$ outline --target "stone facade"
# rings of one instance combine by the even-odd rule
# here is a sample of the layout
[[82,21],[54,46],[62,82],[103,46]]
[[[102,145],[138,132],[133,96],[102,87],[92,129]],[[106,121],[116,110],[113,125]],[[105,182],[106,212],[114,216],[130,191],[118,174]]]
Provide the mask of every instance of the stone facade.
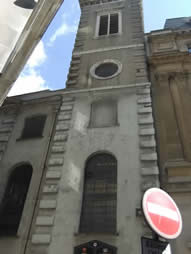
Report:
[[[151,187],[159,187],[159,172],[160,174],[160,186],[172,195],[180,208],[183,217],[184,229],[182,234],[178,239],[171,242],[172,253],[190,253],[191,244],[190,233],[191,226],[189,216],[191,211],[190,200],[190,171],[191,167],[190,138],[190,120],[189,116],[190,102],[190,55],[191,37],[190,30],[183,27],[179,29],[171,29],[167,23],[168,29],[152,32],[146,36],[146,43],[149,68],[150,82],[148,77],[142,20],[141,0],[80,0],[82,13],[71,62],[66,89],[52,92],[48,91],[9,98],[1,109],[0,116],[0,165],[1,169],[0,174],[1,183],[0,196],[2,201],[9,174],[13,168],[23,162],[28,162],[33,168],[33,174],[19,227],[16,236],[0,238],[0,248],[4,253],[15,254],[67,254],[78,253],[79,246],[88,246],[93,243],[114,248],[112,253],[123,254],[127,252],[134,254],[141,252],[141,236],[147,236],[151,237],[152,233],[145,222],[141,210],[141,202],[144,191]],[[116,228],[115,232],[81,232],[80,225],[85,190],[86,170],[89,159],[98,154],[108,154],[114,157],[117,162],[117,177]],[[22,140],[22,135],[24,120],[29,115],[45,114],[47,117],[42,138]],[[118,21],[117,32],[111,34],[111,20],[115,16]],[[101,20],[103,16],[107,22],[101,33]]]
[[[15,168],[21,165],[28,164],[32,166],[32,176],[22,215],[16,237],[5,237],[5,235],[0,237],[0,248],[2,253],[26,253],[25,251],[31,228],[31,223],[34,215],[34,211],[37,204],[39,201],[41,210],[49,209],[53,209],[55,204],[51,199],[40,200],[39,193],[39,189],[44,178],[45,177],[46,167],[45,163],[49,149],[54,123],[57,116],[57,111],[61,102],[61,96],[54,94],[50,94],[50,92],[41,92],[39,93],[13,97],[7,99],[1,109],[0,115],[1,129],[1,159],[0,163],[1,171],[0,176],[1,186],[0,191],[1,209],[3,204],[2,200],[9,177]],[[34,115],[42,115],[40,114],[46,115],[46,123],[43,132],[43,136],[38,138],[30,138],[26,139],[22,138],[23,129],[27,118]],[[49,223],[39,217],[38,224],[45,223]],[[47,188],[46,184],[43,188]]]
[[183,233],[176,241],[172,241],[172,253],[190,253],[190,235],[191,225],[189,215],[191,212],[190,193],[191,189],[191,179],[190,175],[191,169],[191,155],[190,136],[191,122],[190,118],[191,96],[191,56],[189,50],[191,43],[191,34],[190,30],[191,26],[188,22],[184,24],[189,18],[181,18],[167,21],[165,30],[154,31],[147,35],[148,57],[150,71],[150,75],[152,83],[152,93],[154,110],[158,152],[159,158],[161,186],[173,197],[180,208],[183,219]]
[[[151,231],[146,225],[140,212],[142,195],[147,188],[158,185],[158,173],[155,135],[152,112],[152,103],[150,93],[150,84],[147,74],[141,2],[140,0],[118,1],[80,1],[82,13],[71,63],[66,90],[55,92],[44,92],[28,95],[18,96],[8,100],[4,107],[13,107],[16,112],[7,114],[6,121],[11,118],[8,115],[12,113],[16,125],[10,127],[6,135],[6,152],[2,152],[2,169],[1,173],[6,183],[9,170],[16,164],[24,160],[30,162],[34,170],[17,236],[11,238],[7,237],[0,239],[0,248],[5,249],[9,244],[9,254],[22,254],[30,254],[73,253],[76,246],[96,240],[114,248],[118,254],[124,253],[128,250],[132,253],[139,253],[141,249],[141,236],[151,235]],[[87,234],[79,232],[80,218],[83,200],[86,162],[92,155],[105,152],[114,156],[117,162],[117,176],[116,231],[111,233],[93,233]],[[15,142],[23,126],[23,118],[36,112],[44,112],[48,117],[42,139],[19,141]],[[108,29],[106,35],[99,36],[99,23],[102,15],[109,17],[109,23],[113,14],[118,19],[117,32],[111,35]],[[107,78],[107,75],[100,78],[96,68],[107,64],[118,71]],[[17,107],[10,103],[18,103]],[[5,120],[2,118],[2,126]],[[35,202],[27,202],[31,199]]]
[[[150,94],[150,84],[147,77],[142,19],[141,1],[124,1],[81,1],[82,14],[80,21],[67,82],[67,88],[62,92],[63,100],[59,113],[48,161],[47,174],[41,194],[43,201],[52,192],[42,193],[46,190],[52,189],[56,207],[49,212],[43,213],[38,206],[31,235],[32,241],[28,244],[27,253],[73,253],[75,247],[93,240],[104,242],[117,248],[118,253],[124,253],[128,249],[132,253],[139,253],[141,248],[140,240],[141,236],[151,235],[151,232],[140,215],[141,201],[143,192],[149,187],[158,186],[158,173],[156,149],[152,112],[152,104]],[[115,233],[94,233],[86,234],[79,231],[81,208],[82,210],[84,178],[86,162],[90,156],[103,151],[112,154],[117,160],[117,228]],[[99,15],[105,14],[119,12],[120,33],[100,37],[96,34],[98,18]],[[119,73],[111,78],[96,78],[92,73],[94,66],[112,61],[116,64],[120,63]]]

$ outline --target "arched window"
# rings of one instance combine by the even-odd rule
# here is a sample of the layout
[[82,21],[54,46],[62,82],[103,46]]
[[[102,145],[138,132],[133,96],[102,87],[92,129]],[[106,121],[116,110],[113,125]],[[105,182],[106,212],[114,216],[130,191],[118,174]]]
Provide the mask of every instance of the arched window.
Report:
[[27,164],[16,167],[15,169],[14,169],[9,178],[8,182],[2,202],[0,208],[0,235],[15,235],[17,232],[19,226],[26,197],[30,182],[32,174],[32,166]]
[[93,232],[114,233],[116,232],[116,214],[117,192],[117,163],[116,159],[112,155],[105,153],[101,153],[95,155],[88,160],[86,166],[85,171],[85,175],[84,188],[82,210],[81,214],[80,227],[80,232],[85,233]]

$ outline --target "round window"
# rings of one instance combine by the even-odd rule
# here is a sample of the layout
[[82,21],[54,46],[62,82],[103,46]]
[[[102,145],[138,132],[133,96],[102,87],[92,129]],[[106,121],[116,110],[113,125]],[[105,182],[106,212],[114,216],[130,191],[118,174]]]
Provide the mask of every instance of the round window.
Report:
[[121,63],[115,60],[106,60],[102,62],[100,62],[92,66],[90,70],[91,75],[95,78],[100,79],[105,79],[112,78],[119,74],[121,71],[122,67]]
[[112,76],[118,71],[118,65],[117,65],[113,63],[104,63],[100,65],[95,69],[95,74],[100,77],[104,78]]

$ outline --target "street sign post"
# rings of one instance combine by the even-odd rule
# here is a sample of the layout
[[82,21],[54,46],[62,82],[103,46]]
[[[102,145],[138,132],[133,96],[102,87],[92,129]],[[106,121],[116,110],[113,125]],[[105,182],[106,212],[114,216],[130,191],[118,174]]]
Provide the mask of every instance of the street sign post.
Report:
[[141,240],[142,254],[163,254],[168,245],[168,242],[164,242],[157,240],[150,239],[148,238],[142,237]]
[[152,229],[160,236],[166,239],[173,239],[177,238],[180,234],[182,230],[182,220],[181,215],[177,206],[173,199],[164,191],[158,188],[151,188],[145,192],[142,203],[143,211],[146,219]]

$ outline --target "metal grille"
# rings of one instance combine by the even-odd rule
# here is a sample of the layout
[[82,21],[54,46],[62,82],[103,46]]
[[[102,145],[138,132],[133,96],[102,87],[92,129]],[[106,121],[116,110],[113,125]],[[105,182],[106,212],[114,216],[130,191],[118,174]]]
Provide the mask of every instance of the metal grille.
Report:
[[104,16],[100,16],[100,20],[99,33],[100,37],[102,35],[107,35],[108,25],[108,15],[102,15]]
[[23,165],[21,166],[16,168],[11,175],[9,179],[3,200],[0,206],[0,235],[14,235],[18,232],[17,231],[20,221],[27,193],[31,178],[32,174],[32,167],[29,165]]
[[87,163],[85,171],[85,175],[84,192],[82,210],[80,225],[80,232],[116,232],[116,221],[117,183],[117,162],[115,158],[111,155],[107,154],[98,154],[89,159]]
[[44,129],[44,125],[46,120],[46,116],[44,115],[40,115],[31,117],[25,119],[25,123],[22,135],[22,138],[29,138],[42,137],[43,129]]
[[113,34],[118,33],[118,14],[111,14],[110,17],[110,34]]
[[117,252],[117,248],[113,246],[107,244],[103,242],[95,240],[91,241],[75,247],[74,252],[74,254],[116,254]]

